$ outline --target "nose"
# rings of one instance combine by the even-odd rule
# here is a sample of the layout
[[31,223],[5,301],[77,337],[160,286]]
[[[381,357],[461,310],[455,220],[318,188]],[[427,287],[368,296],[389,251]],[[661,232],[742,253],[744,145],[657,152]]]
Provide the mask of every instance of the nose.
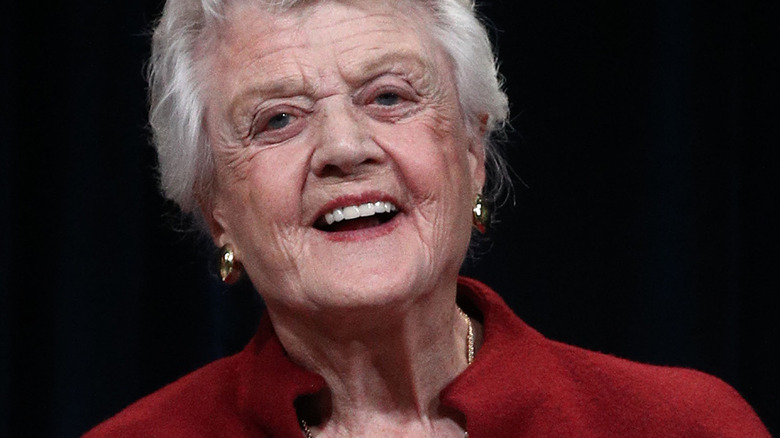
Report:
[[370,130],[369,121],[360,114],[359,109],[346,99],[333,98],[323,106],[320,123],[320,134],[318,142],[312,156],[312,172],[317,176],[322,178],[333,177],[344,177],[357,175],[374,165],[381,163],[384,159],[384,150],[373,140]]

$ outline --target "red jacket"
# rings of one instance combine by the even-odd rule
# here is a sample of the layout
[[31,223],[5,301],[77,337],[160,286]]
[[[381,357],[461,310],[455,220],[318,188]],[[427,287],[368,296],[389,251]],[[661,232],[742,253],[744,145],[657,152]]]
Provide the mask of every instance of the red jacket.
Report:
[[[692,370],[640,364],[548,340],[522,322],[490,288],[472,279],[460,278],[458,296],[474,305],[484,326],[484,341],[473,363],[441,392],[442,404],[464,413],[470,438],[567,437],[771,437],[752,409],[735,390],[717,378]],[[293,403],[298,396],[318,392],[325,384],[322,378],[290,362],[273,331],[268,317],[264,316],[257,334],[242,352],[206,366],[142,399],[88,433],[85,437],[302,437]]]

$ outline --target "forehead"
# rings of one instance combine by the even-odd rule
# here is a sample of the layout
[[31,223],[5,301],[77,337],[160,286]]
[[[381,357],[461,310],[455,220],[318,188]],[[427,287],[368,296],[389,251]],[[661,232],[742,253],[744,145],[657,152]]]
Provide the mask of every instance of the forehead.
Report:
[[275,89],[293,86],[309,86],[312,84],[293,84],[311,78],[325,79],[326,72],[335,70],[343,79],[359,81],[376,68],[399,62],[418,63],[433,68],[438,50],[429,33],[429,15],[419,3],[405,0],[393,1],[369,0],[308,2],[280,13],[269,12],[249,2],[239,2],[228,8],[224,21],[215,31],[210,43],[204,47],[204,54],[207,59],[207,78],[218,83],[221,95],[226,93],[225,87],[235,90],[250,85]]
[[236,38],[243,36],[251,36],[253,32],[267,33],[273,35],[284,34],[299,40],[308,35],[316,35],[318,40],[309,42],[324,42],[325,34],[340,33],[348,35],[355,29],[374,26],[374,31],[378,34],[403,28],[406,31],[413,29],[417,30],[426,27],[429,12],[420,0],[327,0],[305,1],[287,9],[278,11],[263,5],[263,2],[245,1],[229,2],[219,29],[223,36]]

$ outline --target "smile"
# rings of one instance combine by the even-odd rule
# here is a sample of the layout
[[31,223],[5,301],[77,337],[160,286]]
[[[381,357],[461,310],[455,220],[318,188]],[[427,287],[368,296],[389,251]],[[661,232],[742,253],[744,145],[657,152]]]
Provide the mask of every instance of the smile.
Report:
[[363,217],[368,217],[383,213],[391,213],[397,211],[397,207],[391,203],[387,202],[375,202],[373,203],[365,203],[365,204],[349,206],[341,208],[337,208],[330,212],[325,214],[325,221],[327,225],[331,225],[336,222],[340,222],[346,220],[351,220]]
[[333,232],[342,231],[349,231],[373,227],[381,225],[391,220],[398,211],[397,206],[390,202],[382,201],[357,204],[336,208],[324,214],[316,223],[315,227],[323,231]]

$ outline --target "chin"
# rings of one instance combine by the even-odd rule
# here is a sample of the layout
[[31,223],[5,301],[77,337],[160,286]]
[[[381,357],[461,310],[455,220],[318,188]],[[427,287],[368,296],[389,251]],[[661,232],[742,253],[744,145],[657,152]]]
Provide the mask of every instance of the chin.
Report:
[[351,258],[345,258],[343,269],[331,269],[332,275],[318,277],[314,286],[308,289],[310,293],[316,295],[309,298],[319,307],[358,308],[368,309],[376,307],[401,306],[406,303],[413,303],[421,295],[435,288],[429,266],[423,262],[409,258],[400,261],[397,256],[370,260],[362,259],[350,264]]

